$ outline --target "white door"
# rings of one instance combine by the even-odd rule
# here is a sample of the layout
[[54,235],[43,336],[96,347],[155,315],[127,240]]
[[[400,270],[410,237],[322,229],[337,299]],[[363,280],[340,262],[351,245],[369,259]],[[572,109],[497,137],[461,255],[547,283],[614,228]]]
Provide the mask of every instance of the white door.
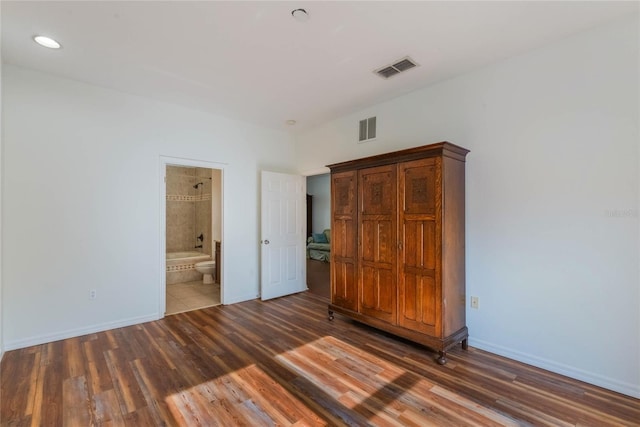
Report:
[[301,176],[262,171],[261,189],[261,299],[265,300],[306,290],[305,238],[306,180]]

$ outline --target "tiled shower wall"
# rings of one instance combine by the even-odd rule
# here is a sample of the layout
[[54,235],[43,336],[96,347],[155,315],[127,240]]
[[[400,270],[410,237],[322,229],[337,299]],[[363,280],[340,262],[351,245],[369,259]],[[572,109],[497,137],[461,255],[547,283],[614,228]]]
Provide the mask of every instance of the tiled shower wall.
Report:
[[[167,197],[166,208],[166,252],[197,251],[212,255],[211,244],[212,236],[211,232],[212,222],[211,202],[212,186],[212,170],[204,168],[195,168],[172,166],[167,166],[167,174],[166,193]],[[197,238],[202,233],[205,241],[200,242]],[[200,182],[204,183],[197,188],[193,187]],[[198,245],[203,245],[203,248],[194,248]]]
[[204,234],[204,242],[197,241],[204,246],[201,251],[212,256],[212,205],[211,201],[212,195],[212,169],[196,168],[196,183],[202,182],[203,184],[196,190],[195,213],[196,235]]

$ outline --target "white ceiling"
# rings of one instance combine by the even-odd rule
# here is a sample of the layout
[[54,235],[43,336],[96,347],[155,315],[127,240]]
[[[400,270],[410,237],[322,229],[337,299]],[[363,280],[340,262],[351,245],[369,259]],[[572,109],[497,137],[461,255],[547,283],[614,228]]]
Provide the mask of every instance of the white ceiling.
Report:
[[[2,61],[94,84],[287,131],[302,130],[377,103],[546,44],[583,30],[638,12],[638,2],[517,2],[329,2],[185,2],[144,1],[140,2],[57,2],[1,1]],[[372,71],[409,54],[421,66],[387,80],[377,77]],[[61,42],[64,48],[54,51],[40,47],[31,40],[35,34],[49,35]],[[308,11],[311,20],[302,23],[292,19],[291,10],[301,7]],[[297,119],[295,127],[284,124],[287,119]]]

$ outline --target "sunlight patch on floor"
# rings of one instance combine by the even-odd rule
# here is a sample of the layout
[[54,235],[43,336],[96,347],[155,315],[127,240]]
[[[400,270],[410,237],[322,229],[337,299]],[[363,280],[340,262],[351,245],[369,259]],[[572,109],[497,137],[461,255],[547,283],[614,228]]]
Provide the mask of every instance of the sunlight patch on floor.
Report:
[[[212,363],[228,373],[166,397],[165,401],[170,411],[180,425],[211,425],[211,419],[220,425],[248,424],[253,425],[288,425],[299,423],[306,425],[321,425],[338,422],[373,425],[444,425],[443,421],[461,418],[499,425],[512,426],[518,425],[513,420],[433,383],[421,376],[407,371],[393,363],[331,336],[326,336],[273,356],[276,362],[295,377],[283,373],[287,380],[269,375],[260,366],[253,364],[234,370],[217,356],[212,356]],[[334,414],[328,422],[317,414]]]

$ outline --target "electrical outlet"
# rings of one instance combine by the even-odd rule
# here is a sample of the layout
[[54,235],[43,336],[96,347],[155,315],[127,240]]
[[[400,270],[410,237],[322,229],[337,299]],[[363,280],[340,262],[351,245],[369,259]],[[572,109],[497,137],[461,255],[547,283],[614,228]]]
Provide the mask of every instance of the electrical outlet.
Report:
[[473,295],[470,299],[470,304],[471,308],[476,309],[480,308],[479,307],[479,298],[474,296]]
[[89,295],[89,299],[92,300],[96,299],[97,294],[95,289],[91,289],[93,290],[90,290]]

